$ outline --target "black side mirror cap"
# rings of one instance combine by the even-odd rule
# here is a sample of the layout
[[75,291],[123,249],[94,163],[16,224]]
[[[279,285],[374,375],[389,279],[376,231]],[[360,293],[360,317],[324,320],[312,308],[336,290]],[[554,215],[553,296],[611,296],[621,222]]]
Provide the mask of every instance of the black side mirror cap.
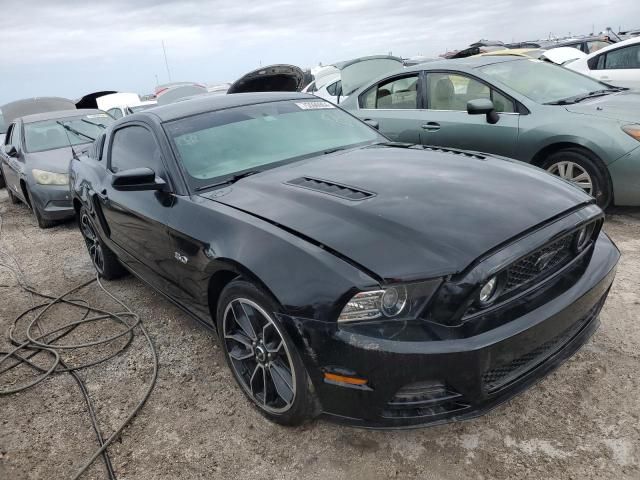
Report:
[[155,173],[152,169],[144,167],[125,170],[115,173],[112,178],[112,185],[115,190],[124,191],[137,191],[164,190],[166,187],[166,182],[160,178],[156,177]]
[[497,123],[499,119],[499,116],[496,111],[493,102],[489,99],[477,99],[468,101],[467,106],[467,113],[471,115],[479,115],[483,114],[486,115],[487,121],[488,123],[493,124]]
[[375,120],[371,119],[363,119],[364,123],[377,130],[379,130],[379,122]]
[[7,145],[4,145],[4,153],[10,157],[17,157],[18,153],[16,148],[15,147],[15,146],[9,144],[5,144]]

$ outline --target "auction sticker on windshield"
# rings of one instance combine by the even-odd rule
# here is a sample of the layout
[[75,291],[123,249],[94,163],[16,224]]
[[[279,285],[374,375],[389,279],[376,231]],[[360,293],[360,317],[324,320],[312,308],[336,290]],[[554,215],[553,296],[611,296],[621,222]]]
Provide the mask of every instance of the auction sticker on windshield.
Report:
[[323,109],[336,108],[333,104],[323,101],[311,101],[309,102],[297,102],[295,103],[300,109],[307,110]]

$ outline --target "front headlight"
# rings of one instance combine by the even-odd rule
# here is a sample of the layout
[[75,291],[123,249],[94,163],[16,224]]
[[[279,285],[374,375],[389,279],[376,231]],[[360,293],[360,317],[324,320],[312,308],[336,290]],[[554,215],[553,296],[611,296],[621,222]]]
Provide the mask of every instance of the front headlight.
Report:
[[630,125],[626,125],[622,127],[621,127],[623,131],[632,137],[636,140],[640,141],[640,125],[636,124],[632,124]]
[[415,318],[422,310],[431,296],[439,285],[441,280],[435,280],[413,284],[392,286],[382,289],[357,293],[347,303],[338,317],[338,322],[349,322],[382,319]]
[[45,171],[37,169],[33,169],[32,172],[34,178],[37,184],[44,185],[69,185],[69,178],[68,174],[57,173]]

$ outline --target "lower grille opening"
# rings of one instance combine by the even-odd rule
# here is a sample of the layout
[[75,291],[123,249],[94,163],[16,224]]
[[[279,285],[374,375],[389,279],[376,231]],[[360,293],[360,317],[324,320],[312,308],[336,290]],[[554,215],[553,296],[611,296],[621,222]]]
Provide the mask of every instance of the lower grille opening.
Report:
[[449,387],[437,382],[420,382],[408,385],[399,390],[387,404],[381,415],[385,418],[410,418],[431,417],[443,414],[447,414],[468,408],[470,405],[464,402],[462,395]]
[[546,361],[547,359],[560,350],[588,323],[598,315],[603,305],[607,295],[605,294],[589,311],[585,316],[558,335],[525,354],[505,364],[497,366],[485,372],[482,377],[482,382],[484,390],[488,393],[492,393],[500,389],[513,382]]

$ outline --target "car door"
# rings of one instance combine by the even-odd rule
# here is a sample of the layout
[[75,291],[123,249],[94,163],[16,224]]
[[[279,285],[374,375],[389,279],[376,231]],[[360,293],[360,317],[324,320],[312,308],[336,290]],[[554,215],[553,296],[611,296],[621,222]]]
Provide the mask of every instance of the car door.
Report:
[[[134,270],[155,286],[166,291],[173,254],[166,226],[169,210],[174,201],[171,183],[159,143],[151,128],[141,123],[131,123],[119,128],[113,132],[110,138],[107,170],[101,191],[97,192],[101,212],[110,240],[127,254],[124,261]],[[112,185],[113,174],[127,170],[142,167],[150,168],[167,183],[166,191],[128,191],[116,190]]]
[[[462,72],[428,71],[426,77],[425,102],[427,106],[421,119],[420,140],[421,144],[458,148],[502,155],[510,157],[514,154],[518,140],[519,117],[517,110],[517,103],[511,98],[477,78]],[[488,122],[486,115],[471,115],[467,113],[467,102],[479,99],[488,99],[492,100],[499,115],[499,121],[493,124]]]
[[12,145],[16,150],[16,156],[10,156],[3,152],[2,168],[7,188],[10,188],[14,195],[15,195],[23,201],[26,201],[24,194],[20,186],[20,177],[24,169],[24,153],[22,147],[22,139],[19,122],[15,122],[9,126],[5,140],[5,148]]
[[359,96],[359,109],[352,112],[362,120],[374,120],[378,122],[380,132],[394,141],[413,143],[420,143],[420,133],[424,115],[421,92],[423,88],[422,75],[418,72],[413,72],[390,77],[373,86]]
[[640,89],[640,43],[610,50],[596,57],[589,62],[589,68],[592,70],[591,75],[604,82],[617,86],[636,89]]

